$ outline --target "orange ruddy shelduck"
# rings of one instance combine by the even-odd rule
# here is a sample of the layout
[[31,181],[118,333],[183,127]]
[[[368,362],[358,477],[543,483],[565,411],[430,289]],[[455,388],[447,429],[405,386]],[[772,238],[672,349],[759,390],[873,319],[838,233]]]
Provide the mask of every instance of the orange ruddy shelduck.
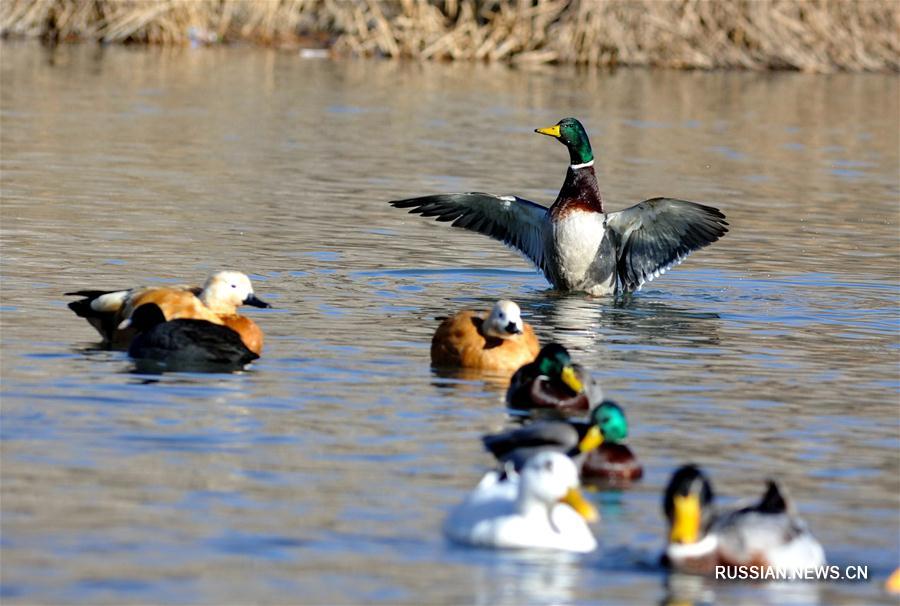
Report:
[[433,365],[441,367],[458,367],[488,370],[514,370],[532,361],[539,351],[539,344],[532,327],[522,321],[519,306],[512,301],[502,300],[497,302],[489,314],[471,311],[462,311],[443,321],[432,338],[431,355]]
[[106,343],[113,345],[127,345],[135,333],[130,327],[130,318],[134,309],[144,304],[151,303],[158,306],[168,321],[179,319],[205,320],[214,324],[226,326],[238,333],[246,347],[257,354],[261,353],[263,345],[263,333],[255,322],[237,313],[239,305],[250,305],[258,307],[271,307],[254,294],[251,282],[245,274],[234,271],[222,271],[210,276],[202,288],[181,285],[161,287],[139,287],[127,290],[107,292],[101,291],[79,291],[65,294],[83,296],[81,300],[70,302],[69,306],[78,316],[86,318],[90,324],[96,328]]

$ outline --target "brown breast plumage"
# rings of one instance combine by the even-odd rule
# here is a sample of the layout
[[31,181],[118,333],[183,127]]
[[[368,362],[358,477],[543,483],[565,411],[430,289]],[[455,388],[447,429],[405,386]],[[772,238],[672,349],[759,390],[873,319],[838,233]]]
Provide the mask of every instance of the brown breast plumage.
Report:
[[224,324],[239,334],[245,346],[259,356],[262,352],[264,340],[263,332],[255,322],[249,318],[238,314],[234,314],[220,317]]
[[480,314],[470,311],[462,311],[443,321],[436,331],[432,341],[431,351],[432,363],[436,366],[449,366],[488,370],[507,370],[512,371],[532,361],[539,351],[539,343],[530,325],[524,323],[523,334],[504,339],[493,337],[486,337],[481,331],[483,320]]

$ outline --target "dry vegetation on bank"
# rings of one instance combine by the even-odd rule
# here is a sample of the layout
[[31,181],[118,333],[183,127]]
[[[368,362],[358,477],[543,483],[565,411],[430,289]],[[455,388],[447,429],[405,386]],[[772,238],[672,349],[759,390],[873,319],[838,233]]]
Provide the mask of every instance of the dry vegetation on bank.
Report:
[[0,35],[38,37],[51,42],[77,40],[171,44],[245,41],[286,47],[327,46],[335,53],[435,60],[470,60],[698,68],[793,69],[812,72],[847,71],[900,71],[900,1],[896,0],[0,0]]

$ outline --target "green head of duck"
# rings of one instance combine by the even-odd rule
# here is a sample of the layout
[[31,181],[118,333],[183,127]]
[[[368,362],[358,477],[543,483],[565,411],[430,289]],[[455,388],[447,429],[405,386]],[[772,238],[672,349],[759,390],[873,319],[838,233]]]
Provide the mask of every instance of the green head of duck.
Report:
[[555,125],[550,127],[536,129],[535,132],[553,137],[565,145],[569,149],[571,165],[581,165],[593,161],[594,157],[588,136],[582,124],[576,118],[564,118]]
[[620,443],[627,435],[627,421],[621,408],[612,401],[606,400],[591,411],[590,418],[591,427],[578,444],[578,449],[582,454],[594,450],[606,442],[613,444]]
[[554,343],[544,347],[538,355],[537,362],[540,373],[548,377],[552,380],[559,380],[577,394],[583,391],[584,387],[575,370],[569,353],[563,346]]
[[599,428],[603,436],[605,442],[614,443],[620,443],[628,436],[628,424],[624,411],[615,403],[609,400],[605,400],[591,412],[590,417],[591,423]]

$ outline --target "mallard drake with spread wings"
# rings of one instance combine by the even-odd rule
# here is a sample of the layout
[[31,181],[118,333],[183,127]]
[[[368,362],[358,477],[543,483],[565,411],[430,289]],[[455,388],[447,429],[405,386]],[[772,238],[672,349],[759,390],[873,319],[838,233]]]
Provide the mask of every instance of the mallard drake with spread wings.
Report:
[[393,201],[391,205],[428,217],[492,237],[521,252],[537,266],[554,288],[563,291],[583,291],[595,296],[635,291],[682,261],[692,252],[715,242],[728,231],[725,215],[716,208],[674,198],[656,197],[620,211],[606,213],[594,169],[594,158],[588,137],[581,123],[575,118],[565,118],[554,126],[538,129],[538,133],[554,137],[568,148],[571,160],[564,183],[554,204],[549,208],[515,196],[480,193],[450,193]]

